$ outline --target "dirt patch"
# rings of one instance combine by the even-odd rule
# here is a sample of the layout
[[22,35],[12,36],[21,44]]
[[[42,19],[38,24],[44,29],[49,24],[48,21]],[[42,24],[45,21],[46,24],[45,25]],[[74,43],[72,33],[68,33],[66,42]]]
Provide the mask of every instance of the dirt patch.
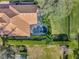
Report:
[[50,45],[46,46],[36,45],[34,46],[29,46],[28,49],[28,59],[60,59],[61,54],[60,53],[60,48],[58,46]]

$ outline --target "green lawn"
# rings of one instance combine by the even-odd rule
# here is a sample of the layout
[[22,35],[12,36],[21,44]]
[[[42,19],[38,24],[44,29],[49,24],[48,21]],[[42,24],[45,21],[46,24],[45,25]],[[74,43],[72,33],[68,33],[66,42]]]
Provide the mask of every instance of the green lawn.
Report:
[[79,33],[79,0],[73,0],[73,8],[71,16],[72,16],[71,23],[71,34],[75,35],[75,34]]
[[[46,41],[45,40],[41,41],[37,41],[29,40],[8,40],[8,44],[17,45],[46,45]],[[76,40],[71,40],[73,41],[66,41],[68,42],[63,41],[51,42],[47,45],[61,45],[68,44],[69,46],[69,48],[74,49],[74,48],[78,48],[78,44]]]
[[56,20],[57,19],[53,20],[52,18],[51,22],[52,30],[52,34],[64,34],[62,33],[67,34],[68,32],[68,20],[64,19]]
[[69,50],[68,53],[68,59],[75,59],[75,58],[74,54],[72,50]]
[[[71,11],[72,11],[70,15],[70,25],[68,23],[69,22],[69,19],[66,18],[60,19],[58,17],[57,19],[54,19],[53,18],[51,19],[51,26],[52,26],[52,34],[68,34],[68,31],[69,31],[68,29],[70,28],[70,35],[71,35],[71,37],[75,37],[77,35],[77,33],[79,33],[79,0],[73,0],[73,7]],[[69,26],[70,26],[70,27]],[[69,27],[69,28],[68,28]]]
[[2,42],[3,44],[1,37],[0,39],[0,45],[2,45]]
[[26,40],[8,40],[8,44],[15,45],[45,45],[46,42],[44,41],[38,41]]
[[71,40],[73,41],[69,42],[69,46],[71,49],[78,48],[78,42],[75,40]]

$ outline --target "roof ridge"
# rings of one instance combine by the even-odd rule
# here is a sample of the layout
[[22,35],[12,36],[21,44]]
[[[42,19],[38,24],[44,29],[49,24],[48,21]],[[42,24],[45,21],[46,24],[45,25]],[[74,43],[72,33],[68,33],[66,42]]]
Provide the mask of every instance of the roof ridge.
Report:
[[17,29],[18,29],[24,33],[25,34],[27,34],[15,25],[16,24],[10,23],[15,26],[15,28],[13,32],[12,33]]
[[[21,19],[20,16],[17,15],[17,16],[14,17],[19,17],[21,21],[25,22],[25,25],[27,23],[29,25],[28,23],[24,21],[24,20],[22,20],[22,17]],[[21,30],[23,28],[18,27],[16,24],[12,23],[13,24],[17,26],[15,27],[17,27]],[[24,32],[24,31],[23,30],[23,32]]]
[[17,14],[19,14],[19,13],[14,7],[10,6],[9,5],[10,10],[11,10]]
[[3,15],[1,17],[6,23],[8,21],[4,18],[6,18],[7,16],[8,20],[9,23],[9,19],[10,19],[7,14],[3,13],[2,12]]
[[35,13],[37,10],[37,6],[35,5],[10,5],[18,11],[18,12],[23,13]]
[[[10,17],[6,14],[4,12],[4,16],[3,14],[4,18],[6,16],[8,18],[8,23],[10,21]],[[3,19],[7,22],[7,19],[6,21],[3,17]]]
[[28,24],[31,25],[29,23],[24,21],[24,19],[18,15],[18,17],[22,18],[20,19],[22,20],[26,23]]
[[11,18],[17,15],[16,13],[9,8],[0,8],[0,13],[4,13],[10,18]]

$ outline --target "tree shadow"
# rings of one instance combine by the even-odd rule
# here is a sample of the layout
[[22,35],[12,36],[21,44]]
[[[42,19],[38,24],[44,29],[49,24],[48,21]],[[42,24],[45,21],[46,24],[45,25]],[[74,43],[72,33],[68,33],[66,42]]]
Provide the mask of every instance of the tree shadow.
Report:
[[56,41],[70,41],[68,39],[68,35],[66,34],[54,34],[53,36],[53,40]]

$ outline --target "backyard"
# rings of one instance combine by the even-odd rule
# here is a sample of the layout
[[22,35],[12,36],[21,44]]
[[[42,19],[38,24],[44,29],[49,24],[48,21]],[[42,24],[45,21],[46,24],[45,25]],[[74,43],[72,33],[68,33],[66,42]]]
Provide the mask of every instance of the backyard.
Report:
[[72,17],[71,22],[71,34],[73,38],[74,34],[76,36],[79,32],[79,15],[78,17],[79,13],[79,6],[78,8],[79,4],[79,0],[73,0],[73,8],[71,16]]
[[[28,58],[31,59],[60,59],[60,56],[62,56],[60,52],[61,51],[59,46],[53,45],[36,45],[32,46],[29,46],[28,49]],[[37,54],[37,52],[38,52],[38,53]]]
[[[54,10],[54,12],[52,12],[50,13],[51,10],[55,9],[53,8],[57,6],[58,6],[57,9],[59,6],[59,5],[54,5],[56,6],[52,7],[51,2],[51,0],[48,0],[48,2],[45,7],[45,5],[43,5],[45,2],[45,0],[44,1],[44,3],[43,2],[41,3],[42,0],[40,0],[40,3],[39,2],[39,0],[34,0],[37,1],[38,1],[38,4],[43,11],[45,13],[42,13],[46,15],[45,16],[43,15],[45,17],[47,14],[48,13],[47,12],[51,14],[48,14],[48,15],[51,15],[49,16],[48,16],[45,18],[43,18],[43,23],[48,27],[48,37],[46,36],[41,36],[37,37],[39,36],[33,37],[37,40],[21,40],[23,39],[19,40],[20,39],[16,40],[14,39],[10,40],[10,38],[7,42],[7,44],[16,46],[19,45],[25,45],[27,47],[28,51],[28,58],[31,59],[61,59],[59,58],[63,59],[62,58],[63,55],[59,52],[61,52],[60,45],[64,45],[65,44],[69,45],[68,54],[68,59],[75,59],[74,52],[72,51],[76,48],[78,48],[78,44],[76,39],[75,41],[76,37],[76,36],[79,32],[79,15],[78,17],[79,13],[79,1],[77,0],[73,0],[73,7],[71,4],[72,8],[73,9],[66,9],[68,10],[66,14],[65,12],[66,10],[64,8],[67,7],[67,6],[64,7],[62,6],[67,5],[65,3],[64,5],[60,6],[60,9],[61,9],[64,10],[63,13],[58,9],[56,11]],[[70,36],[69,41],[53,41],[52,37],[51,39],[50,39],[50,35],[49,34],[68,34],[66,35]],[[0,44],[2,44],[2,39],[0,39]],[[42,39],[43,38],[46,40],[39,40]],[[49,39],[51,40],[47,43],[47,42]],[[39,38],[41,39],[38,40],[38,38]],[[57,13],[55,14],[54,14],[55,12]],[[61,7],[63,7],[62,9]],[[43,7],[45,8],[42,8]],[[70,14],[67,14],[68,13]]]

